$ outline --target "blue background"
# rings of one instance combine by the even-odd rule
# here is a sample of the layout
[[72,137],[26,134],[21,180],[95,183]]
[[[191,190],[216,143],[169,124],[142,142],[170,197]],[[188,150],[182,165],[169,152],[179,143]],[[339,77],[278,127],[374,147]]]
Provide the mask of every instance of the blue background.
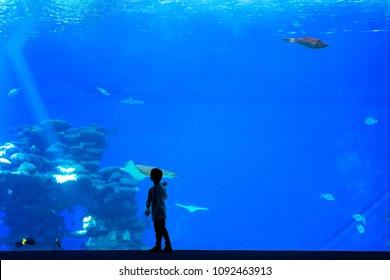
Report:
[[[0,141],[6,143],[11,138],[8,128],[38,122],[46,118],[67,120],[75,127],[99,122],[114,132],[108,136],[108,146],[100,167],[122,166],[129,160],[145,165],[157,166],[178,173],[178,178],[168,180],[167,225],[175,249],[316,250],[388,250],[390,235],[389,141],[390,63],[390,1],[263,1],[257,0],[217,1],[109,1],[59,1],[0,1]],[[281,40],[282,38],[307,36],[320,39],[330,45],[326,48],[315,50]],[[140,182],[138,198],[140,220],[150,182],[146,180]],[[352,215],[359,213],[366,217],[365,234],[359,233]],[[210,210],[190,213],[174,203],[198,205]],[[154,229],[148,228],[144,235],[145,246],[153,246]],[[131,97],[144,101],[144,105],[127,105],[119,101]],[[10,99],[7,94],[11,88],[22,88],[21,93]],[[331,193],[335,198],[334,202],[321,198],[321,193]],[[364,121],[368,117],[378,119],[377,125],[367,125]],[[99,94],[96,85],[111,92],[110,96]],[[75,248],[65,242],[64,249]]]

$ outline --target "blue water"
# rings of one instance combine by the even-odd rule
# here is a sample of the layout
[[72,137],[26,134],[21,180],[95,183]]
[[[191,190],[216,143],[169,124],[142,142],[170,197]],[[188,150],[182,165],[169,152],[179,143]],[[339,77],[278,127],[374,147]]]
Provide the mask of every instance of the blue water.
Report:
[[[85,126],[98,122],[117,133],[107,135],[108,146],[100,166],[123,166],[128,160],[177,172],[178,178],[168,179],[167,226],[175,249],[282,250],[330,250],[389,251],[390,229],[390,152],[390,96],[390,51],[390,2],[382,0],[341,1],[264,1],[260,0],[214,1],[177,0],[157,1],[94,0],[84,1],[4,1],[0,2],[0,144],[12,141],[9,128],[38,122],[44,119],[64,119],[74,127]],[[315,37],[330,45],[326,49],[312,49],[280,40],[289,37]],[[140,221],[150,183],[147,179],[139,182],[138,215]],[[361,214],[366,218],[365,233],[359,233],[353,214]],[[143,239],[146,247],[153,247],[154,233],[151,227],[145,229]],[[191,213],[174,203],[203,206],[210,210]],[[129,105],[119,101],[131,97],[145,103]],[[13,88],[23,88],[19,95],[9,98],[6,94]],[[80,245],[67,240],[62,249],[75,249]],[[110,97],[97,92],[95,86],[111,91]],[[320,193],[333,194],[335,201],[324,200]],[[364,123],[367,116],[379,121],[371,125]],[[4,194],[9,187],[1,185]]]

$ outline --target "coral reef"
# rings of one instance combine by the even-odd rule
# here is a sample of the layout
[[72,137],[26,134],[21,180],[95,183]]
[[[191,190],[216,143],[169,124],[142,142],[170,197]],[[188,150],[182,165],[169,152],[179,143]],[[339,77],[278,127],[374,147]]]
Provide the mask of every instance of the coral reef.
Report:
[[[76,128],[72,128],[71,124],[61,120],[46,120],[37,125],[25,125],[12,129],[15,139],[0,146],[0,193],[1,209],[5,214],[2,219],[3,224],[10,229],[4,237],[0,238],[3,248],[9,247],[13,250],[55,250],[60,249],[60,241],[64,238],[84,238],[88,240],[83,244],[86,249],[100,250],[115,249],[139,249],[143,247],[141,239],[144,228],[136,216],[137,206],[135,197],[138,191],[137,183],[130,175],[116,167],[107,167],[99,170],[99,165],[107,145],[105,128],[96,125]],[[85,216],[80,223],[80,230],[72,231],[66,228],[64,217],[59,213],[81,204],[87,211]],[[15,247],[15,242],[31,236],[37,241],[33,247],[25,246]]]

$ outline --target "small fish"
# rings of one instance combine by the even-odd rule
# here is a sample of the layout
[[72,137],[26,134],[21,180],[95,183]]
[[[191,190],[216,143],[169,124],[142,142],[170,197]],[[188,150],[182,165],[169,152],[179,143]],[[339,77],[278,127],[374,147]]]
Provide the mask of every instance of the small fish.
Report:
[[355,214],[351,216],[356,220],[356,221],[361,222],[364,224],[366,224],[366,220],[365,217],[359,214]]
[[321,193],[321,197],[325,199],[330,201],[334,201],[335,199],[333,195],[328,193],[326,194]]
[[367,117],[364,122],[365,122],[366,125],[374,125],[378,123],[378,120],[372,117]]
[[34,238],[30,237],[26,238],[24,238],[21,240],[16,242],[15,245],[15,246],[19,248],[25,245],[29,245],[31,246],[36,244],[36,242]]
[[8,189],[8,196],[10,200],[15,201],[16,200],[16,196],[14,192],[10,189]]
[[110,94],[111,93],[106,90],[102,88],[96,86],[96,88],[101,94],[109,96]]
[[57,248],[61,249],[62,247],[61,241],[57,238],[55,240],[56,244],[56,248]]
[[130,97],[130,98],[122,100],[119,102],[126,104],[133,104],[131,105],[138,104],[142,104],[140,105],[144,104],[144,101],[138,100],[136,100],[132,97]]
[[11,163],[8,159],[4,158],[0,158],[0,163],[2,163],[11,164]]
[[187,210],[192,213],[196,211],[203,210],[209,210],[208,208],[195,206],[191,204],[192,205],[185,205],[177,203],[175,203],[175,205],[186,209]]
[[365,231],[365,229],[363,225],[357,225],[357,229],[360,234],[364,233]]
[[328,47],[328,45],[322,41],[315,38],[305,37],[303,38],[283,38],[282,40],[294,43],[297,43],[303,46],[314,49],[319,49],[323,48]]
[[12,97],[18,94],[21,90],[21,88],[13,88],[15,89],[11,89],[8,93],[8,97]]

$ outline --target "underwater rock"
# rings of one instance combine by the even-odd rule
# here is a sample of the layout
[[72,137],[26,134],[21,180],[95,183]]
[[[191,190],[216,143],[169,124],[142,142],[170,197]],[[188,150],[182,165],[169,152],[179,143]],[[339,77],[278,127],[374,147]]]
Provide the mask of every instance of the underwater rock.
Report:
[[98,168],[100,164],[100,162],[96,160],[94,161],[81,161],[80,164],[82,164],[86,170],[92,171],[93,172],[97,171]]
[[64,184],[64,183],[72,181],[76,182],[78,179],[77,174],[65,174],[67,175],[61,174],[53,174],[53,177],[56,183],[60,184]]
[[48,147],[45,152],[45,156],[49,159],[56,159],[62,157],[67,153],[68,147],[67,145],[60,143],[55,143]]
[[67,130],[71,128],[71,124],[63,120],[56,119],[53,119],[49,120],[45,120],[40,123],[41,126],[44,127],[51,129],[53,129],[58,132],[59,132]]
[[[19,136],[21,137],[15,136],[17,137],[17,141],[15,141],[17,144],[19,148],[20,146],[21,151],[28,151],[29,147],[34,146],[32,147],[36,147],[34,145],[30,145],[30,140],[29,138],[22,135],[23,136]],[[38,148],[35,149],[39,150]]]
[[105,150],[104,148],[87,148],[86,147],[85,152],[88,154],[92,156],[92,158],[102,159],[101,158]]
[[121,170],[117,167],[105,167],[107,168],[103,168],[96,172],[99,174],[105,179],[107,180],[110,179],[113,174],[114,173],[119,171],[117,170]]
[[0,147],[0,157],[6,157],[13,154],[13,153],[20,152],[21,150],[20,148],[12,143],[7,143],[1,146]]
[[0,158],[0,166],[6,169],[10,169],[10,165],[12,164],[11,161],[5,158]]
[[89,173],[84,167],[83,165],[74,160],[66,159],[57,159],[50,162],[51,170],[54,170],[62,174],[67,174],[71,173],[80,174]]
[[82,174],[78,176],[78,182],[82,188],[80,189],[85,189],[88,193],[93,187],[93,183],[92,179],[89,176]]
[[34,164],[37,168],[39,172],[44,172],[51,168],[51,161],[49,161],[46,157],[39,155],[34,154],[30,154],[28,155],[29,161],[30,163]]
[[134,178],[126,177],[121,177],[119,181],[119,184],[123,186],[131,187],[132,186],[136,186],[137,184],[136,180],[132,179]]
[[0,178],[2,178],[4,186],[14,186],[18,185],[20,187],[25,187],[27,188],[33,185],[38,184],[39,184],[39,177],[37,174],[33,175],[29,173],[26,171],[11,171],[13,172],[7,171],[1,171],[0,174]]
[[42,150],[46,149],[49,145],[45,129],[41,128],[43,127],[33,126],[33,128],[27,133],[25,133],[25,137],[26,135],[29,139],[29,146],[31,146],[33,145]]
[[[95,178],[96,179],[92,179],[93,183],[95,187],[101,186],[104,186],[107,182],[107,181],[103,179]],[[102,188],[104,187],[100,187]]]
[[23,173],[21,172],[26,172],[33,175],[33,174],[37,173],[37,169],[35,165],[28,162],[23,162],[25,163],[22,163],[18,169],[18,172]]
[[108,180],[111,181],[119,181],[123,176],[124,178],[124,176],[123,172],[122,172],[118,170],[116,170],[116,171],[112,173]]
[[27,162],[29,161],[29,157],[24,153],[19,152],[15,153],[10,156],[10,160],[16,165],[19,165],[23,163],[23,162]]
[[73,156],[77,158],[77,157],[81,157],[83,155],[85,151],[83,147],[79,145],[77,146],[71,146],[69,150],[69,153],[73,155]]
[[[99,224],[104,226],[104,230],[96,229],[90,230],[82,237],[88,237],[89,243],[85,244],[85,248],[102,249],[140,249],[143,245],[141,239],[131,240],[141,236],[145,226],[133,227],[133,225],[140,224],[137,215],[138,206],[135,197],[138,190],[137,183],[129,174],[123,172],[117,167],[108,167],[98,171],[99,165],[107,145],[106,130],[101,127],[95,126],[72,128],[68,122],[60,120],[46,120],[37,125],[24,125],[13,129],[15,140],[0,147],[0,158],[5,158],[2,169],[0,165],[0,186],[8,195],[2,207],[6,217],[2,222],[11,229],[5,236],[0,238],[0,242],[6,245],[12,240],[21,239],[16,233],[25,232],[31,232],[31,236],[39,236],[39,240],[53,240],[53,242],[37,242],[33,250],[58,250],[56,240],[62,240],[67,233],[63,217],[59,214],[65,210],[80,205],[93,214]],[[117,233],[117,240],[110,242],[108,237],[111,229]],[[30,224],[33,219],[40,223]]]
[[61,142],[73,146],[77,145],[82,142],[90,142],[95,143],[94,146],[102,147],[106,147],[106,138],[105,133],[102,132],[97,129],[98,128],[93,126],[91,127],[85,127],[69,129],[68,130],[64,132],[60,132],[59,135]]

